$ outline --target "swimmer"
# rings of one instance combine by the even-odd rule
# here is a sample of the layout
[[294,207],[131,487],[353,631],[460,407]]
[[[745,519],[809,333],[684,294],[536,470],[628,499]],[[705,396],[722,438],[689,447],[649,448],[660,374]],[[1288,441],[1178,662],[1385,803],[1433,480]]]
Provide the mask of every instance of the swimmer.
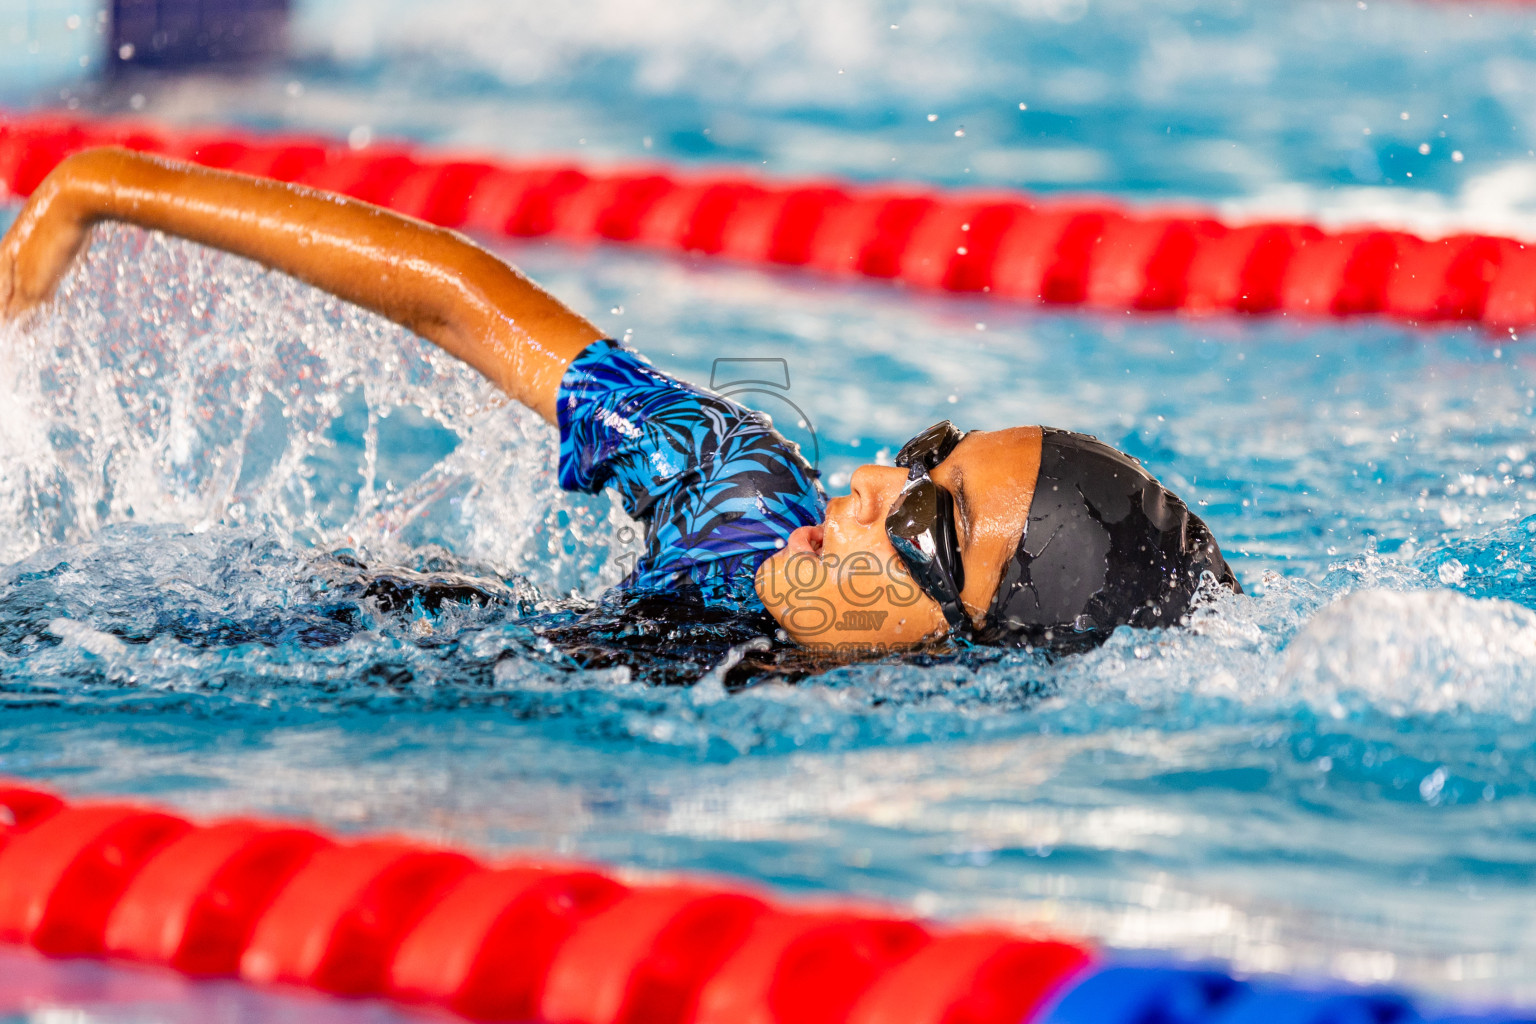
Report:
[[901,445],[893,466],[866,465],[853,472],[849,494],[827,500],[810,466],[764,415],[658,370],[502,260],[457,233],[335,194],[105,147],[70,156],[39,185],[0,245],[0,317],[14,318],[48,300],[98,221],[121,221],[247,257],[382,315],[467,363],[559,431],[559,484],[572,491],[616,490],[627,513],[646,524],[646,548],[621,592],[727,612],[769,613],[789,640],[813,649],[879,653],[954,641],[1070,652],[1098,645],[1118,626],[1168,627],[1182,620],[1203,583],[1241,590],[1204,523],[1130,457],[1086,435],[1040,426],[964,431],[945,420]]

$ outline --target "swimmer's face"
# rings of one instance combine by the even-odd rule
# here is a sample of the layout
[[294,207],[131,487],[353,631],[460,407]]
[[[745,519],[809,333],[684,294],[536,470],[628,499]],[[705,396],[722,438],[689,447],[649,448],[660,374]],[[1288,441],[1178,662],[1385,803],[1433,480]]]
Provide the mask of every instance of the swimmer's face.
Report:
[[[783,549],[758,568],[756,590],[768,610],[792,638],[801,644],[867,647],[876,650],[910,647],[946,634],[948,628],[939,603],[916,586],[885,531],[885,518],[909,477],[903,468],[865,465],[853,473],[849,495],[830,499],[824,523],[794,530]],[[929,473],[933,482],[953,495],[965,580],[960,599],[978,626],[1025,529],[1040,461],[1042,433],[1040,427],[1021,427],[998,431],[972,431]]]

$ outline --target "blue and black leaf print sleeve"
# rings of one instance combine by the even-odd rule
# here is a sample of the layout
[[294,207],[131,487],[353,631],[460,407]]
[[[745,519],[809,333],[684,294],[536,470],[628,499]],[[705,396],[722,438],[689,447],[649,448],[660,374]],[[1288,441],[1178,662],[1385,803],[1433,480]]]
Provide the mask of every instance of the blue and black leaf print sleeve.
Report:
[[709,391],[672,378],[617,342],[606,340],[589,345],[567,368],[558,395],[559,481],[564,489],[594,493],[606,486],[618,491],[628,514],[647,523],[647,547],[625,587],[668,590],[694,584],[707,601],[739,608],[759,606],[752,585],[757,566],[779,549],[793,529],[822,521],[826,498],[797,447],[773,429],[769,418]]

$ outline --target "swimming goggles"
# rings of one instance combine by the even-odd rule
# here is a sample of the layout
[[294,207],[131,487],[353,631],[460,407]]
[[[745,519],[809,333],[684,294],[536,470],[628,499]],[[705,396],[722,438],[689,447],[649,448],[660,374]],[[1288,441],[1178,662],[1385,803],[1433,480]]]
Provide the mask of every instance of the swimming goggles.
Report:
[[946,420],[922,431],[902,446],[895,459],[895,465],[908,470],[908,481],[893,502],[884,525],[895,550],[911,574],[915,583],[939,603],[951,630],[970,623],[959,594],[964,584],[964,570],[957,534],[954,496],[933,482],[928,474],[956,448],[964,435],[952,422]]

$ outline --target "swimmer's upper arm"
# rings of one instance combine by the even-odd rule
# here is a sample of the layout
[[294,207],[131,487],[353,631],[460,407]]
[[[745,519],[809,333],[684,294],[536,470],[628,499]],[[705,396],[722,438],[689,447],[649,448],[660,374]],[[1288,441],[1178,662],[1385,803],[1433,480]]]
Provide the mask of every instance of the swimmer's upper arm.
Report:
[[40,184],[0,245],[0,317],[12,317],[48,299],[97,221],[117,220],[161,231],[250,258],[389,318],[446,349],[553,424],[559,382],[569,362],[602,332],[517,270],[461,235],[350,198],[297,186],[109,148],[86,151],[66,159]]

